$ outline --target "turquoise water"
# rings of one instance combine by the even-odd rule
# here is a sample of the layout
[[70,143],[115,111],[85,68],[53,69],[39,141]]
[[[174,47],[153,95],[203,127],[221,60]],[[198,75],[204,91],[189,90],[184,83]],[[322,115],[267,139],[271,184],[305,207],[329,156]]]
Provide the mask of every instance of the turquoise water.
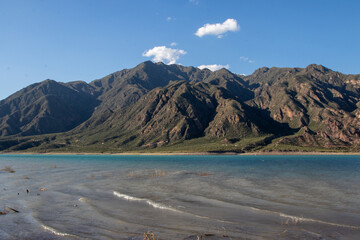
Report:
[[[0,170],[10,165],[16,172],[0,171],[0,208],[7,211],[7,215],[0,215],[0,239],[143,239],[143,233],[151,231],[160,239],[196,239],[199,235],[214,234],[207,239],[360,239],[360,156],[154,156],[32,155],[0,155]],[[19,214],[8,209],[8,207],[20,210]]]

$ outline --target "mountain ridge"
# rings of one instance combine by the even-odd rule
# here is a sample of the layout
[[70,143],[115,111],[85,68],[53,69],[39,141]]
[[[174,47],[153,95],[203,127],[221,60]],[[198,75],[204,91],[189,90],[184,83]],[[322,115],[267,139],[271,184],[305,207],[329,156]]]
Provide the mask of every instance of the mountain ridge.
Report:
[[[165,150],[180,149],[189,142],[202,142],[206,151],[235,151],[239,152],[283,150],[287,151],[295,149],[307,151],[314,148],[326,151],[337,149],[344,151],[358,151],[360,143],[360,75],[351,74],[347,75],[332,70],[321,65],[311,64],[304,68],[259,68],[251,75],[241,76],[224,69],[212,72],[208,69],[202,69],[146,61],[131,69],[124,69],[88,83],[80,81],[61,83],[51,80],[33,84],[0,101],[0,151],[71,151],[120,152],[132,150]],[[186,146],[183,151],[197,151]]]

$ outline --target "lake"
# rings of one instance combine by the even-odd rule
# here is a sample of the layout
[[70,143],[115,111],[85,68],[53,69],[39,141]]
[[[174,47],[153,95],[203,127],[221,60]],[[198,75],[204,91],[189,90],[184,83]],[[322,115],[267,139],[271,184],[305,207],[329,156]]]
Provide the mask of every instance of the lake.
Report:
[[0,216],[0,239],[144,239],[144,233],[153,233],[157,239],[197,239],[201,235],[205,239],[360,239],[360,155],[260,156],[191,156],[91,155],[0,155],[0,193],[0,211],[7,213]]

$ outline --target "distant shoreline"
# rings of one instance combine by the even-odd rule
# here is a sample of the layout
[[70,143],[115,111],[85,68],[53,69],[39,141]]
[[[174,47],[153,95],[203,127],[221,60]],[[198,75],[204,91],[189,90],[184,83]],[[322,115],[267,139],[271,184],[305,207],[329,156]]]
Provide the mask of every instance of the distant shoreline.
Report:
[[247,153],[225,152],[167,152],[135,152],[113,153],[100,153],[78,152],[49,152],[45,153],[37,152],[14,152],[0,153],[0,155],[102,155],[121,156],[132,155],[153,156],[179,156],[183,155],[196,156],[207,155],[212,156],[210,155],[219,156],[241,156],[264,155],[262,156],[270,155],[268,156],[285,155],[283,156],[292,155],[360,155],[360,152],[286,152],[274,151],[272,152],[259,152]]

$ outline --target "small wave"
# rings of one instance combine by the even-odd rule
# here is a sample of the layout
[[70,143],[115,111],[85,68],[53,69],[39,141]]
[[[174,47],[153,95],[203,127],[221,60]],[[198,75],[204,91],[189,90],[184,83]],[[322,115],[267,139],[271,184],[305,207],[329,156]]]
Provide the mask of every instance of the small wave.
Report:
[[159,209],[171,211],[179,213],[185,213],[181,211],[164,205],[162,204],[160,204],[148,199],[140,198],[135,197],[124,194],[114,191],[113,190],[113,194],[118,197],[129,201],[133,201],[144,202],[153,207]]
[[138,198],[127,195],[114,191],[113,194],[118,197],[121,198],[126,199],[124,200],[135,201],[144,201],[147,199]]
[[355,226],[343,224],[339,224],[325,221],[308,218],[301,217],[290,215],[279,212],[267,210],[260,209],[252,207],[249,207],[253,210],[263,212],[270,214],[275,214],[280,216],[281,217],[285,218],[290,219],[295,222],[311,222],[323,224],[332,226],[348,228],[360,230],[360,226]]
[[160,204],[148,199],[140,198],[135,197],[124,194],[114,191],[113,194],[118,197],[129,201],[139,201],[144,202],[151,206],[155,208],[172,211],[175,212],[192,216],[198,218],[212,220],[224,223],[236,224],[238,223],[234,222],[223,220],[212,218],[195,214],[182,211],[176,209]]
[[41,224],[43,225],[41,225],[43,229],[48,231],[54,234],[55,235],[65,237],[76,237],[76,236],[71,234],[65,233],[60,232],[56,230],[55,229],[48,226]]

